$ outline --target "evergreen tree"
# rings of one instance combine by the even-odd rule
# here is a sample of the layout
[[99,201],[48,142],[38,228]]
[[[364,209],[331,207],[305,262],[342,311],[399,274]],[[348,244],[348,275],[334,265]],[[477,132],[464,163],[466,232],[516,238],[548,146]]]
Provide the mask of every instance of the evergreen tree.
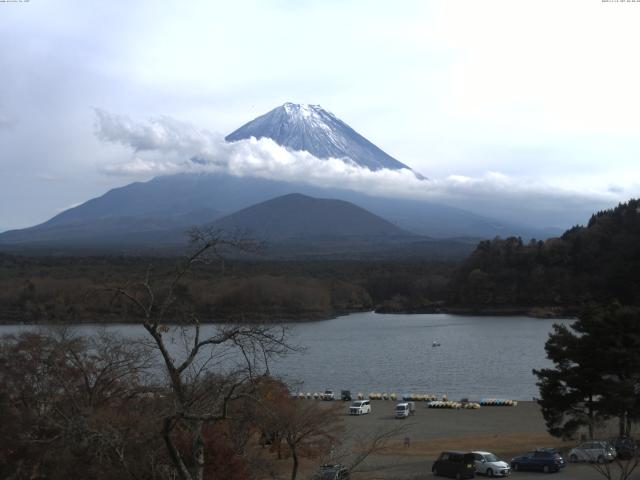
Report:
[[570,326],[556,325],[545,346],[547,357],[554,362],[554,368],[535,370],[541,397],[539,401],[549,432],[556,437],[571,438],[582,428],[588,428],[589,438],[593,438],[594,426],[599,422],[608,418],[617,417],[620,421],[620,436],[628,435],[632,421],[640,418],[640,403],[638,397],[640,382],[640,309],[613,304],[607,307],[593,307],[585,309],[580,318]]
[[619,436],[629,436],[632,422],[640,419],[640,308],[614,306],[604,309],[592,310],[585,317],[585,321],[594,324],[593,330],[600,340],[600,349],[597,356],[606,364],[607,369],[602,378],[603,387],[601,402],[605,410],[619,419]]

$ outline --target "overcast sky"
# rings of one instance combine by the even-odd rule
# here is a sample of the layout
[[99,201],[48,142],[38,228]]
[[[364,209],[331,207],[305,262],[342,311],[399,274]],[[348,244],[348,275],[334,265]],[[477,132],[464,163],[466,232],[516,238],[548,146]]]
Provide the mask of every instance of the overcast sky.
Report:
[[[128,2],[33,0],[21,3],[0,2],[0,229],[39,224],[62,210],[116,187],[161,173],[163,169],[126,167],[155,164],[125,141],[108,137],[96,111],[130,125],[164,126],[197,131],[206,139],[217,138],[286,101],[321,104],[391,155],[430,178],[426,185],[412,185],[412,192],[455,205],[497,213],[502,203],[512,218],[521,207],[523,217],[566,209],[564,215],[549,216],[551,224],[583,222],[583,213],[640,195],[640,64],[637,60],[640,41],[640,3],[593,0],[474,1],[250,1]],[[335,177],[354,173],[334,168]],[[172,159],[188,152],[173,148]],[[403,182],[387,175],[384,181]]]

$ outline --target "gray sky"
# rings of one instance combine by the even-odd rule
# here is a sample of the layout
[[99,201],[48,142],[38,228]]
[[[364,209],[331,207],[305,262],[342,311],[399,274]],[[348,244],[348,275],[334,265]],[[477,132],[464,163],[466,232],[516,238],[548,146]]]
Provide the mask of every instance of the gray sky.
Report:
[[[387,193],[420,196],[485,213],[558,226],[585,221],[584,213],[640,195],[640,68],[637,51],[640,40],[640,3],[612,3],[599,0],[477,1],[259,1],[120,2],[32,0],[26,3],[0,3],[0,73],[0,229],[30,226],[111,188],[175,169],[190,152],[232,156],[236,172],[249,160],[263,162],[258,170],[296,175],[290,159],[268,145],[229,151],[218,145],[219,137],[285,101],[321,104],[390,154],[430,178],[430,182],[416,185],[393,175],[370,176],[334,165],[310,175],[315,183],[334,184],[346,176],[356,189],[373,183]],[[173,137],[196,131],[205,141],[136,152],[128,130],[139,128]],[[108,134],[95,109],[124,128]],[[316,165],[307,157],[304,171]]]

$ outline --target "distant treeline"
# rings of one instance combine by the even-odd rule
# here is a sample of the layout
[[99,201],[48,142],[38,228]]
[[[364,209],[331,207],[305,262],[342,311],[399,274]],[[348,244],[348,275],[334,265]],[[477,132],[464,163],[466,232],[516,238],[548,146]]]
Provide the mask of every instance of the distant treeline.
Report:
[[[177,291],[182,306],[190,309],[204,321],[246,321],[319,319],[356,311],[403,312],[411,313],[439,311],[474,313],[525,313],[543,315],[565,315],[577,312],[586,303],[618,301],[630,305],[640,305],[640,201],[632,200],[613,209],[594,214],[586,227],[576,226],[557,239],[525,242],[518,238],[497,239],[481,242],[471,256],[462,262],[423,260],[357,260],[259,261],[235,260],[200,265]],[[0,323],[39,322],[136,321],[125,305],[109,294],[109,289],[140,281],[148,276],[152,281],[165,279],[175,271],[179,259],[124,256],[90,256],[86,257],[24,256],[0,254]]]
[[560,238],[524,243],[519,238],[497,239],[481,242],[475,251],[457,270],[450,285],[449,305],[474,306],[478,309],[520,306],[540,307],[565,311],[577,310],[586,303],[618,301],[630,305],[640,305],[640,200],[632,200],[611,210],[602,211],[593,215],[586,226],[576,226],[564,233]]
[[[235,261],[199,265],[177,291],[182,305],[192,309],[204,321],[302,320],[327,318],[345,313],[375,309],[388,310],[419,310],[446,301],[448,283],[456,264],[449,262],[308,261],[303,262]],[[121,256],[77,257],[57,257],[49,256],[27,257],[0,254],[0,323],[47,322],[138,321],[120,300],[114,300],[111,289],[143,280],[146,276],[160,283],[174,272],[179,259]]]

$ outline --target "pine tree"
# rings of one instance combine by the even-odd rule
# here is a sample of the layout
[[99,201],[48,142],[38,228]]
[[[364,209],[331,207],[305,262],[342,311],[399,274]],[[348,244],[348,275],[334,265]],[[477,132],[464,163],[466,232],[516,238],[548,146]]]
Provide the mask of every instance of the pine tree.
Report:
[[594,428],[598,422],[615,417],[619,419],[621,437],[629,434],[631,422],[640,418],[640,401],[638,397],[640,385],[640,309],[615,304],[605,307],[593,307],[585,309],[580,318],[570,326],[556,325],[545,346],[547,357],[554,362],[554,368],[535,370],[541,397],[539,401],[549,432],[556,437],[571,438],[583,428],[587,427],[589,438],[593,438]]

